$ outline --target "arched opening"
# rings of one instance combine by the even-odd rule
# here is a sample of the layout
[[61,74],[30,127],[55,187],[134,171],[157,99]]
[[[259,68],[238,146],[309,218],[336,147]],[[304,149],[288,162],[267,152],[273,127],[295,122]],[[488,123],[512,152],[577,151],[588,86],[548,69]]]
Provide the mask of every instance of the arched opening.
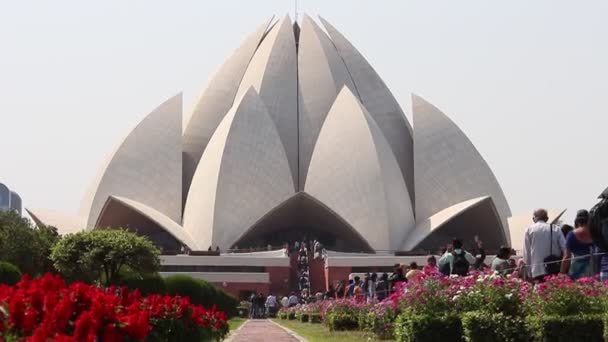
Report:
[[263,217],[251,227],[234,243],[232,247],[245,248],[265,246],[269,244],[273,246],[281,246],[286,242],[318,239],[324,247],[330,250],[349,252],[359,252],[374,253],[373,249],[369,245],[350,225],[337,214],[317,200],[304,192],[300,192],[279,205]]
[[415,250],[424,250],[435,252],[450,243],[455,238],[461,239],[467,249],[473,249],[475,242],[475,235],[483,242],[483,246],[487,253],[497,252],[501,245],[506,245],[506,235],[499,216],[491,198],[488,198],[465,210],[438,227],[427,237],[416,246]]
[[156,245],[160,248],[163,254],[172,254],[176,253],[182,249],[183,244],[154,221],[146,216],[119,201],[110,198],[106,203],[95,226],[97,228],[124,228],[146,237],[152,241]]

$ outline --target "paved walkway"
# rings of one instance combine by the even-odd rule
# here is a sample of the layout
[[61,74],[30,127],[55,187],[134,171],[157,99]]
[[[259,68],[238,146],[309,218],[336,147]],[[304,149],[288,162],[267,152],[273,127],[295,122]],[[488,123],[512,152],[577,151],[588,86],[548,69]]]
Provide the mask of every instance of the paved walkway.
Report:
[[277,342],[296,342],[307,341],[286,330],[269,320],[255,319],[257,320],[249,320],[231,334],[225,342],[264,342],[268,341]]

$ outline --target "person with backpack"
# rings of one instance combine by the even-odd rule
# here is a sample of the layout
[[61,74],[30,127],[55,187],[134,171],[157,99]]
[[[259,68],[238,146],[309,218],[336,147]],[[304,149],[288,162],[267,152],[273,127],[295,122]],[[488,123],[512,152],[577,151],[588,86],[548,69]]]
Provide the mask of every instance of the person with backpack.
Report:
[[452,243],[453,251],[449,253],[446,252],[439,260],[439,264],[440,270],[443,265],[448,264],[450,265],[450,275],[467,276],[469,271],[469,267],[475,264],[476,258],[470,253],[464,250],[462,242],[458,239],[454,239]]

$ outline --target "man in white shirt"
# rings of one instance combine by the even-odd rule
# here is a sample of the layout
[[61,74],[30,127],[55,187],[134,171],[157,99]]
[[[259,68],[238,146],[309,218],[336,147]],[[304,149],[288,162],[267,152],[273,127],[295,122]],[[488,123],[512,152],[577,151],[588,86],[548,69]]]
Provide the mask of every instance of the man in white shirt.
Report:
[[275,312],[276,314],[277,301],[276,297],[271,293],[267,296],[265,304],[267,311],[267,315],[270,316],[274,316]]
[[528,269],[527,274],[531,276],[535,281],[542,281],[543,277],[547,275],[544,263],[545,258],[549,257],[550,255],[561,256],[565,254],[566,241],[563,235],[557,227],[548,224],[548,215],[546,209],[538,209],[534,211],[533,218],[534,224],[527,228],[525,235],[523,257],[524,262]]
[[288,299],[288,306],[291,307],[297,305],[299,303],[299,299],[298,298],[295,294],[293,291]]

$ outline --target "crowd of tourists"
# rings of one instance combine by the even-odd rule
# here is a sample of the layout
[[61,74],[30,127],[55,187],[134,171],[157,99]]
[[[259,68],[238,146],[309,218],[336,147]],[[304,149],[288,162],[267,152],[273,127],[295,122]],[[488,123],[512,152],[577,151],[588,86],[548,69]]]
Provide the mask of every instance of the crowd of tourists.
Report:
[[386,298],[397,288],[399,283],[408,282],[425,275],[466,276],[473,271],[493,271],[503,275],[509,275],[533,282],[542,282],[546,276],[561,273],[569,275],[573,279],[597,275],[603,280],[608,280],[608,255],[594,244],[590,228],[590,213],[586,210],[578,210],[573,226],[551,224],[546,210],[540,209],[533,212],[532,223],[525,232],[522,256],[517,258],[515,250],[508,246],[501,246],[491,263],[487,264],[483,242],[476,237],[472,249],[466,250],[462,241],[456,238],[438,253],[437,257],[433,255],[428,256],[424,267],[412,262],[407,265],[395,264],[391,273],[369,273],[362,275],[353,275],[350,279],[330,285],[328,291],[312,293],[310,286],[310,268],[308,267],[311,255],[315,258],[322,258],[324,251],[322,245],[315,240],[309,242],[299,241],[287,246],[289,253],[297,253],[299,286],[300,294],[293,292],[287,296],[277,297],[270,293],[266,298],[263,294],[251,296],[251,317],[273,316],[282,307],[288,307],[322,300],[345,299],[353,299],[360,302],[378,302]]

